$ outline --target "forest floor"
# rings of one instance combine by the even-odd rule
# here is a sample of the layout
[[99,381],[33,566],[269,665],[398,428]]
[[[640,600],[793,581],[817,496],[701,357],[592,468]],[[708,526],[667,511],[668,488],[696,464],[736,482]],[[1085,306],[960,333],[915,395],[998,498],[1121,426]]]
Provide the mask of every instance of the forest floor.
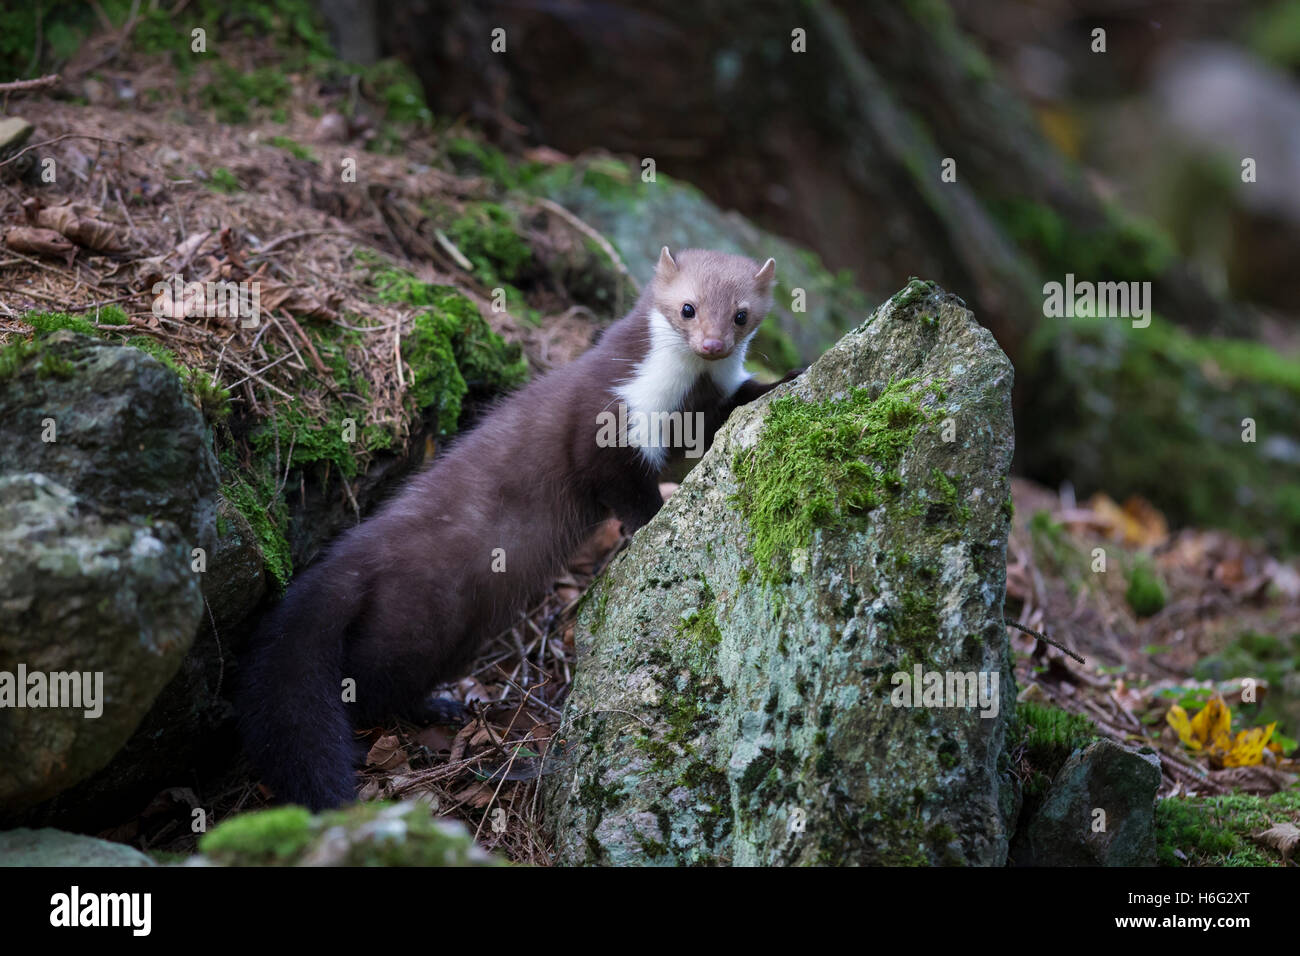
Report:
[[[375,100],[392,102],[401,83],[363,90],[306,73],[287,76],[276,99],[232,118],[246,92],[222,98],[219,75],[180,84],[175,70],[150,58],[81,70],[99,58],[93,47],[66,72],[58,97],[42,92],[9,105],[38,124],[39,158],[54,158],[58,182],[36,189],[0,169],[0,231],[43,228],[54,194],[82,223],[61,238],[36,234],[0,249],[0,345],[32,335],[31,314],[64,313],[84,318],[97,333],[156,341],[188,367],[205,370],[246,413],[315,399],[302,383],[324,369],[303,327],[323,322],[361,333],[348,359],[366,367],[371,423],[406,428],[404,364],[394,341],[411,328],[415,307],[377,298],[359,250],[426,282],[452,285],[473,301],[496,332],[521,345],[534,374],[565,363],[585,349],[600,321],[558,289],[539,286],[501,312],[491,307],[491,286],[438,222],[488,194],[484,181],[452,170],[443,145],[466,131],[398,126]],[[1300,568],[1220,531],[1168,528],[1162,516],[1138,499],[1119,505],[1100,494],[1085,501],[1020,480],[1013,482],[1014,528],[1008,547],[1007,614],[1083,656],[1085,663],[1018,631],[1011,631],[1021,701],[1053,705],[1088,719],[1100,735],[1158,750],[1163,770],[1162,797],[1213,798],[1237,792],[1266,795],[1294,787],[1300,767],[1288,757],[1300,732]],[[584,590],[624,543],[613,521],[602,528],[540,602],[484,651],[470,673],[447,692],[470,705],[474,717],[461,728],[394,725],[372,731],[363,797],[418,797],[465,821],[482,845],[520,862],[547,863],[551,855],[539,812],[539,775],[574,671],[574,621]],[[272,322],[256,335],[219,318],[189,319],[181,308],[157,312],[152,283],[177,271],[202,279],[259,279]],[[149,809],[106,834],[161,851],[190,852],[194,837],[165,813],[159,826]],[[209,792],[167,797],[215,809],[216,819],[268,802],[256,784],[237,771]],[[551,209],[525,221],[527,245],[538,255],[600,236]],[[360,155],[366,189],[345,188],[331,172]],[[1300,811],[1290,808],[1263,822],[1300,824]],[[392,139],[389,151],[359,151],[359,142]],[[539,150],[533,158],[558,162],[567,158]]]

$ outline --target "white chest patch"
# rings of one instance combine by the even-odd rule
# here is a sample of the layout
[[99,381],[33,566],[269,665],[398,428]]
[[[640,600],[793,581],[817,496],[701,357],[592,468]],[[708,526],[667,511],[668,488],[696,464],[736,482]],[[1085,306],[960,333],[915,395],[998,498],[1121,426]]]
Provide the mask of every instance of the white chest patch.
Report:
[[[680,413],[686,396],[702,375],[709,375],[724,397],[730,397],[749,376],[743,367],[748,339],[739,344],[729,357],[716,361],[709,361],[700,357],[687,345],[661,312],[654,310],[649,314],[650,342],[646,356],[634,369],[631,378],[615,387],[614,393],[626,403],[629,419],[639,415],[662,421],[662,416]],[[656,469],[663,468],[669,445],[662,441],[662,435],[654,432],[640,450],[647,463]]]

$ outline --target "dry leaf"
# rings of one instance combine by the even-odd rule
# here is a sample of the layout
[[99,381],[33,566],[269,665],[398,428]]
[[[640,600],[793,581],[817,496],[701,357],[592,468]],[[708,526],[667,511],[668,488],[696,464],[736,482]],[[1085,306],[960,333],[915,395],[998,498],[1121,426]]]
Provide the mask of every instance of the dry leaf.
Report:
[[435,753],[451,750],[456,734],[442,726],[431,726],[420,731],[413,738],[416,743]]
[[484,782],[477,782],[453,794],[453,799],[458,803],[462,803],[471,808],[478,809],[486,806],[491,802],[495,788],[495,785]]
[[1162,514],[1146,500],[1136,496],[1130,496],[1122,507],[1103,493],[1096,493],[1088,500],[1087,505],[1095,519],[1110,535],[1120,538],[1127,545],[1138,547],[1149,547],[1163,542],[1168,536],[1168,525]]
[[1290,823],[1280,823],[1255,836],[1256,841],[1277,851],[1281,854],[1283,861],[1289,863],[1292,854],[1300,843],[1300,827]]
[[29,227],[15,227],[8,230],[5,236],[5,243],[8,248],[20,253],[49,256],[64,259],[70,264],[78,248],[59,232],[47,228]]
[[397,735],[387,735],[381,737],[371,748],[366,757],[365,765],[390,772],[410,770],[409,763]]
[[490,690],[477,680],[471,677],[465,677],[456,682],[457,696],[467,704],[478,702],[483,703],[490,703],[497,697]]
[[338,313],[327,304],[322,302],[311,292],[258,276],[254,278],[258,285],[260,307],[263,312],[272,313],[283,307],[292,314],[329,321],[338,320]]
[[1209,777],[1215,783],[1230,789],[1263,796],[1278,792],[1294,785],[1297,779],[1296,775],[1263,764],[1252,766],[1243,766],[1211,771]]
[[64,205],[43,208],[38,201],[28,200],[23,204],[28,220],[37,226],[56,231],[84,247],[98,251],[114,253],[124,251],[129,247],[121,235],[121,228],[93,217],[91,207]]

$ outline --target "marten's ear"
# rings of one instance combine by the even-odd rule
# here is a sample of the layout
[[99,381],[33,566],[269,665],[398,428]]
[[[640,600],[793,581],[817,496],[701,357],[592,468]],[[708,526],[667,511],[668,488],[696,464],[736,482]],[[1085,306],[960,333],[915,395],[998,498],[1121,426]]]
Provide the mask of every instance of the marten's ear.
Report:
[[670,252],[666,245],[662,247],[656,269],[657,276],[666,279],[671,278],[677,274],[678,267]]
[[769,257],[754,277],[754,281],[761,285],[767,285],[772,281],[775,271],[775,260]]

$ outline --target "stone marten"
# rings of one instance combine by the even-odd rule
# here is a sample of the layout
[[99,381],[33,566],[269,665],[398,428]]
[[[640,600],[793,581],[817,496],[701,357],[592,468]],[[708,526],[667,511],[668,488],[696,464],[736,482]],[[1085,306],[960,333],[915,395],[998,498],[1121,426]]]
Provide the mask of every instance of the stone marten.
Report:
[[[319,810],[354,801],[359,753],[352,728],[377,725],[393,714],[419,718],[430,713],[430,693],[437,684],[461,675],[486,641],[503,630],[548,586],[580,543],[612,512],[630,535],[649,521],[663,505],[657,481],[666,461],[685,452],[673,438],[702,433],[705,445],[732,410],[775,387],[749,379],[742,364],[753,334],[771,307],[775,264],[707,250],[683,250],[675,257],[664,246],[652,279],[627,315],[610,326],[588,352],[510,395],[370,517],[341,535],[318,560],[292,582],[285,597],[261,622],[242,664],[236,702],[244,745],[263,781],[279,799]],[[666,412],[688,420],[685,429],[636,427],[636,422],[667,422]],[[343,692],[349,677],[355,697]]]

